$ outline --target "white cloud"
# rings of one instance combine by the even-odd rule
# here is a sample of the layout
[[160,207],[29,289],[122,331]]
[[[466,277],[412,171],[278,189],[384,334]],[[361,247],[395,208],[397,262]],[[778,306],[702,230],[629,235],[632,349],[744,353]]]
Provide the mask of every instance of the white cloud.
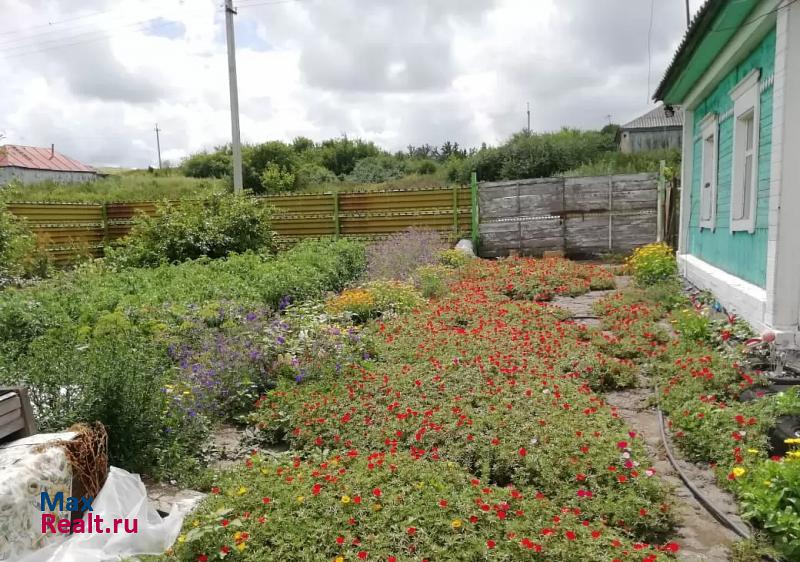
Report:
[[[412,143],[440,143],[449,138],[463,145],[498,142],[524,126],[526,100],[532,103],[535,130],[551,130],[563,126],[600,127],[609,113],[620,123],[647,109],[648,30],[651,4],[642,0],[361,0],[302,0],[249,6],[255,0],[245,0],[236,17],[242,138],[252,142],[305,135],[319,140],[343,134],[368,138],[394,150]],[[4,16],[0,28],[0,76],[9,77],[0,92],[0,128],[7,142],[47,146],[54,141],[63,152],[96,165],[146,166],[155,162],[154,123],[160,123],[164,156],[174,161],[194,151],[228,142],[230,133],[226,55],[221,0],[84,0],[77,12],[73,0],[4,0]],[[682,3],[656,3],[652,48],[651,90],[656,86],[684,30]]]

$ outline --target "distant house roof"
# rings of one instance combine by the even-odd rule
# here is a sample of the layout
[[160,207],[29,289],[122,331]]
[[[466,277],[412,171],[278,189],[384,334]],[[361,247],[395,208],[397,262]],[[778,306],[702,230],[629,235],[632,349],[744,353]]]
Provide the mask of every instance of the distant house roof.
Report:
[[0,146],[0,167],[18,167],[31,169],[68,172],[97,172],[91,167],[48,148],[13,145]]
[[621,128],[626,130],[633,129],[644,129],[670,127],[682,127],[684,119],[682,109],[678,107],[674,107],[674,113],[672,117],[667,117],[665,113],[663,104],[645,114],[621,126]]

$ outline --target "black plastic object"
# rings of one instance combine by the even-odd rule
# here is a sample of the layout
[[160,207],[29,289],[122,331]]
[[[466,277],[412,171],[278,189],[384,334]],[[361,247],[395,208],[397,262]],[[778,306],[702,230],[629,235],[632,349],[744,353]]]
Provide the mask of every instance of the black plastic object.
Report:
[[770,430],[769,435],[771,454],[778,456],[785,456],[788,451],[793,448],[784,441],[788,439],[800,438],[800,416],[792,415],[785,415],[777,418],[775,426]]

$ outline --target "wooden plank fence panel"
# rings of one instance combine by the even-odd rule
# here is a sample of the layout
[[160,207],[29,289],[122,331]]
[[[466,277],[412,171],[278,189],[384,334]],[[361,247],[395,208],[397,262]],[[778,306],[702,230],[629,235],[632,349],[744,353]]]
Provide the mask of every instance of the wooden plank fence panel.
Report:
[[563,250],[569,255],[587,255],[615,251],[626,251],[655,239],[655,213],[657,201],[657,174],[640,174],[560,178],[481,183],[479,187],[481,254],[490,257],[506,255],[513,250],[529,255],[538,255],[547,250]]

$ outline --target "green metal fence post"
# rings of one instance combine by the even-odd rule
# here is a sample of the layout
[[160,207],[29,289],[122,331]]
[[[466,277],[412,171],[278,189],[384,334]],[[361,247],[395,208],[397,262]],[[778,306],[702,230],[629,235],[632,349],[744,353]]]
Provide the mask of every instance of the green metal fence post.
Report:
[[339,195],[338,191],[333,193],[333,211],[334,231],[334,235],[335,239],[338,239],[340,235],[340,228],[339,205]]
[[471,192],[471,237],[474,251],[477,253],[477,249],[479,238],[479,217],[478,194],[477,173],[472,171],[470,184]]

